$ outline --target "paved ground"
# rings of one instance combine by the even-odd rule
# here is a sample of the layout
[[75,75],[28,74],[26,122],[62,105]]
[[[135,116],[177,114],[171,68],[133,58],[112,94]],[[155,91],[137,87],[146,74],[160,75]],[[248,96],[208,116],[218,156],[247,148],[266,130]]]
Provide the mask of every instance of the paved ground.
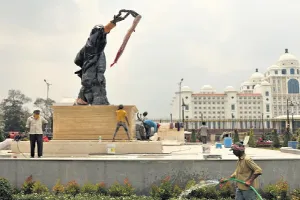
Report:
[[[118,155],[99,155],[91,156],[87,157],[82,155],[74,155],[73,157],[60,155],[60,157],[49,156],[45,155],[42,159],[86,159],[88,158],[94,160],[99,160],[103,159],[108,160],[131,160],[129,159],[138,160],[204,160],[203,156],[208,154],[203,154],[202,145],[182,145],[180,146],[163,146],[163,154],[140,154]],[[300,155],[293,154],[287,153],[283,153],[278,150],[272,150],[257,148],[246,148],[246,153],[254,159],[259,160],[272,159],[270,160],[278,159],[282,160],[283,159],[300,159]],[[235,160],[237,159],[233,154],[228,148],[217,149],[213,146],[209,146],[211,147],[211,154],[216,154],[221,155],[223,160]],[[10,157],[9,151],[0,151],[0,157]],[[22,155],[21,153],[17,158],[28,158],[29,156],[28,154]]]

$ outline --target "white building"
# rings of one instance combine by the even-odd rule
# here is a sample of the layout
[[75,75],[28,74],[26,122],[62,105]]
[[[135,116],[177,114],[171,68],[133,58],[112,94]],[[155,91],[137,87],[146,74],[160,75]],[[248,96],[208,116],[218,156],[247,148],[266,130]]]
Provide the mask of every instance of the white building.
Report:
[[[210,128],[249,128],[251,127],[258,128],[262,127],[262,121],[265,128],[276,128],[276,126],[283,126],[273,123],[278,119],[287,115],[287,104],[293,102],[294,106],[289,106],[289,115],[300,115],[299,104],[296,102],[300,102],[299,85],[299,62],[295,56],[289,53],[286,49],[284,54],[280,56],[279,60],[275,64],[270,66],[264,74],[258,72],[257,68],[247,81],[243,82],[238,90],[228,85],[222,93],[217,93],[215,89],[209,85],[204,85],[199,92],[194,92],[187,86],[181,87],[181,92],[177,92],[172,101],[172,112],[173,119],[182,119],[183,114],[185,121],[207,121]],[[186,105],[182,114],[182,108],[180,106],[183,100]],[[180,101],[180,95],[182,100]]]

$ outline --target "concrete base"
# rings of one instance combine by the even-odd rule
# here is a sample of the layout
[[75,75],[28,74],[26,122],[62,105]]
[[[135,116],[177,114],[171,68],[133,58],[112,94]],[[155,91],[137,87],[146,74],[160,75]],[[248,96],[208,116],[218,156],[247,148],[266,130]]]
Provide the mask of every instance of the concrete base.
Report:
[[[58,155],[56,156],[65,155],[79,155],[102,154],[107,154],[107,150],[108,145],[115,145],[115,154],[159,154],[163,152],[162,142],[158,141],[150,141],[152,142],[144,141],[120,142],[110,142],[88,141],[65,141],[61,140],[57,141],[52,139],[50,142],[43,142],[43,149],[44,155]],[[17,142],[12,142],[11,149],[13,153],[30,153],[30,141],[22,141],[17,144]]]
[[296,154],[300,155],[300,150],[298,149],[294,149],[290,147],[283,147],[279,149],[281,150],[280,151],[284,153],[289,153]]

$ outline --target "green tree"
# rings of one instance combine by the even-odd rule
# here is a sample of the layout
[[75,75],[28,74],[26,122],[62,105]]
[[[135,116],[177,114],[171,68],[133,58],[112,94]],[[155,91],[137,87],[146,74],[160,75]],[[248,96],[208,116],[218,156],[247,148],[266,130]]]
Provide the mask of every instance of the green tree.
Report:
[[287,132],[284,134],[284,138],[283,147],[288,147],[288,141],[291,141],[292,136],[291,133]]
[[300,135],[298,135],[298,142],[297,149],[299,149],[300,151]]
[[192,143],[196,142],[196,132],[194,128],[192,131],[191,138],[191,142],[194,142]]
[[234,143],[240,142],[239,135],[237,130],[234,130]]
[[256,146],[256,142],[254,134],[253,129],[250,129],[249,138],[249,143],[248,141],[249,147],[251,147],[255,148]]
[[273,130],[272,133],[272,143],[273,141],[272,145],[273,147],[278,148],[280,147],[280,143],[278,134],[276,130]]
[[3,100],[0,105],[0,106],[2,113],[3,118],[4,130],[5,132],[12,131],[25,131],[26,120],[30,115],[31,114],[27,111],[29,110],[24,107],[24,104],[31,102],[30,98],[26,96],[18,90],[9,90],[8,93],[8,97],[4,99]]

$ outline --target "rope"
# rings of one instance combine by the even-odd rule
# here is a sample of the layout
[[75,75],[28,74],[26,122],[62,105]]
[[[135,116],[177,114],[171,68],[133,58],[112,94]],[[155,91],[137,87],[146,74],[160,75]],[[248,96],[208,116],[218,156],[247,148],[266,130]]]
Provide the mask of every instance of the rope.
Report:
[[[244,181],[233,178],[231,178],[224,180],[223,183],[229,181],[237,182],[242,184],[246,184],[245,183]],[[253,186],[250,186],[251,189],[256,193],[257,197],[261,200],[263,200],[263,198],[261,196]]]

